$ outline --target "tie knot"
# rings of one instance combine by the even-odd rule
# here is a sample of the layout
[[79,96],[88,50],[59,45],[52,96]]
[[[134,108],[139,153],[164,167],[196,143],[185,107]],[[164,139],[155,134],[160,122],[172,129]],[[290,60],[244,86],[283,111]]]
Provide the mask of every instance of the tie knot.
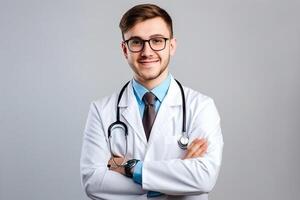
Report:
[[149,92],[148,92],[143,96],[143,100],[145,104],[145,105],[149,105],[153,106],[155,103],[156,97],[153,93]]

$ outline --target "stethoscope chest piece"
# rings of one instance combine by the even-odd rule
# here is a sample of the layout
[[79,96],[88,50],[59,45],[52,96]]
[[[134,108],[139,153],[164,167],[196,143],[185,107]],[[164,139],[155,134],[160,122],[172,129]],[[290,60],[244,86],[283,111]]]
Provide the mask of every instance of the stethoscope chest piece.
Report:
[[189,139],[185,136],[184,135],[180,137],[178,141],[177,141],[180,148],[184,150],[186,150],[189,142]]

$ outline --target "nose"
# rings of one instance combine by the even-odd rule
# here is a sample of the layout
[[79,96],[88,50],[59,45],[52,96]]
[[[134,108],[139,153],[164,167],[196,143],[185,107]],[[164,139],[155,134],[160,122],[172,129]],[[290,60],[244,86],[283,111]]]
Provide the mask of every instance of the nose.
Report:
[[153,55],[153,51],[150,46],[149,41],[144,43],[144,47],[142,51],[141,50],[141,55],[144,56],[152,56]]

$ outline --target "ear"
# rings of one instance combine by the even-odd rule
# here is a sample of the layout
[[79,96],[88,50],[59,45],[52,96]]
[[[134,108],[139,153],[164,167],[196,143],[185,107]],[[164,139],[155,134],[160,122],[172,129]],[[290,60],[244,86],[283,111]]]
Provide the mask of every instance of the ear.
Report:
[[122,50],[124,55],[127,60],[128,58],[128,50],[124,41],[123,43],[122,41],[121,46]]
[[172,57],[175,53],[177,46],[177,41],[175,37],[174,36],[171,40],[170,38],[170,54]]

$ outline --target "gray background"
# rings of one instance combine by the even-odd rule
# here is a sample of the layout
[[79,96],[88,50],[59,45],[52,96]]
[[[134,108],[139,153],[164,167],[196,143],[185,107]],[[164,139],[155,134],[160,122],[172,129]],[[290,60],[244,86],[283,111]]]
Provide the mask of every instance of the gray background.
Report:
[[[25,1],[1,0],[0,7],[0,134],[0,200],[7,200],[79,200],[86,199],[80,184],[79,163],[83,131],[90,102],[120,89],[124,82],[132,77],[131,71],[122,55],[120,47],[121,36],[118,27],[118,23],[122,14],[133,5],[141,1],[127,1],[65,0],[29,0]],[[209,199],[251,200],[256,199],[299,199],[300,194],[299,155],[300,82],[299,78],[300,64],[300,2],[291,0],[239,0],[216,1],[204,0],[202,1],[151,1],[159,4],[169,12],[173,18],[178,45],[178,49],[171,63],[171,73],[184,84],[212,97],[215,101],[222,118],[222,126],[225,144],[222,169],[216,186]]]

